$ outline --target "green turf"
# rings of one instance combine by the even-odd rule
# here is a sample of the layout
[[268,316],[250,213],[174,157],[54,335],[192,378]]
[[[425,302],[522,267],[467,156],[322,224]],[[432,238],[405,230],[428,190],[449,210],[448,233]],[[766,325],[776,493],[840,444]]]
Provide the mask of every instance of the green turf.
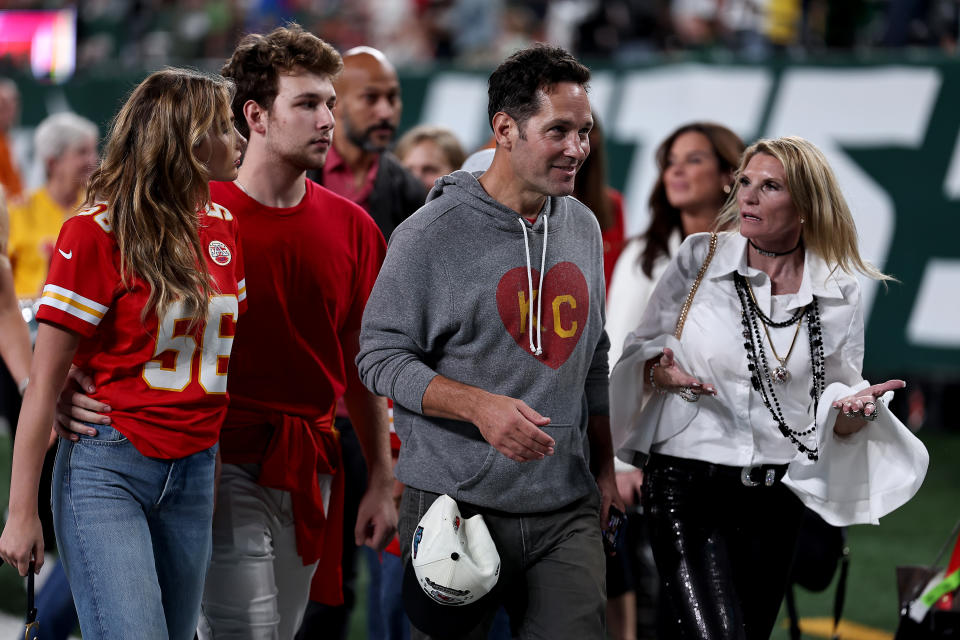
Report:
[[[851,564],[844,617],[851,621],[892,632],[896,627],[897,609],[894,568],[898,565],[915,564],[924,565],[930,563],[960,515],[960,434],[928,431],[921,435],[931,455],[930,469],[922,489],[911,502],[884,519],[879,527],[865,526],[850,529],[848,541],[851,552]],[[4,565],[0,570],[0,610],[18,614],[24,610],[24,596],[22,582],[12,569]],[[822,594],[811,594],[798,589],[797,598],[800,615],[804,617],[827,617],[831,615],[834,590],[832,585]],[[0,433],[0,514],[5,509],[9,484],[10,453],[9,438]],[[353,618],[349,637],[353,640],[365,638],[365,574],[361,573],[358,589],[358,607]],[[776,640],[786,640],[787,632],[778,628],[772,637]]]

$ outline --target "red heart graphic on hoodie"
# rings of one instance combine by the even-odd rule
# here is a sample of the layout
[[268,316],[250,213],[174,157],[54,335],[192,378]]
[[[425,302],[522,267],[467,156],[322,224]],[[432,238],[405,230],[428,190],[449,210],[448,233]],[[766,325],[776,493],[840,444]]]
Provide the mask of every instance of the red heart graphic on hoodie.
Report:
[[[504,326],[520,347],[528,354],[554,369],[558,369],[570,356],[582,335],[590,308],[589,293],[586,279],[578,267],[572,262],[562,262],[553,266],[547,273],[543,282],[543,297],[541,326],[542,355],[536,356],[530,351],[530,306],[536,319],[538,290],[534,288],[534,298],[531,302],[526,267],[518,267],[510,270],[499,280],[496,297],[497,307]],[[534,287],[539,286],[539,271],[531,270]],[[533,331],[534,345],[537,339],[535,325]]]

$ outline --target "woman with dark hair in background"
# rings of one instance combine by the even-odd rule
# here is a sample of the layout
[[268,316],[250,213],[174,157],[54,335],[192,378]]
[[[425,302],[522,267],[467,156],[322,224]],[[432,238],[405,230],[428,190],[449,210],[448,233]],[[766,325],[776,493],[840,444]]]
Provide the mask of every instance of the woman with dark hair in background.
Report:
[[659,278],[684,238],[691,234],[711,229],[732,187],[733,175],[745,146],[736,134],[722,125],[708,122],[694,122],[679,127],[662,142],[657,151],[656,158],[659,174],[649,201],[651,220],[647,232],[627,242],[614,270],[607,294],[606,330],[611,343],[610,360],[611,367],[618,360],[628,333],[636,328],[648,300]]

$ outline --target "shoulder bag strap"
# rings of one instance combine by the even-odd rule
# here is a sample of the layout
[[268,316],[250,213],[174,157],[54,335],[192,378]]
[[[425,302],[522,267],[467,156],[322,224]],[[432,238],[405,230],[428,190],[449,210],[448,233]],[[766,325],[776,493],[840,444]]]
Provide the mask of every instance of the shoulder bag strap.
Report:
[[683,329],[691,304],[704,276],[715,253],[718,240],[718,234],[714,231],[711,235],[708,252],[682,307],[676,325],[674,336],[679,340],[682,334]]

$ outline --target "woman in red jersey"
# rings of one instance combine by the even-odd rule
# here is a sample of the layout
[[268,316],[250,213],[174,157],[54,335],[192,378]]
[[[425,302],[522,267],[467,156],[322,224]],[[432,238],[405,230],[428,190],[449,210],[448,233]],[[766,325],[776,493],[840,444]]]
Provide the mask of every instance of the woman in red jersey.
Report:
[[92,373],[97,390],[93,397],[112,406],[110,425],[98,425],[98,435],[61,440],[56,462],[52,500],[56,533],[85,639],[122,637],[188,639],[194,635],[211,541],[216,445],[227,402],[226,371],[238,316],[246,304],[236,222],[227,209],[210,203],[208,181],[235,179],[243,142],[233,127],[230,105],[233,86],[223,78],[169,68],[150,75],[134,91],[114,120],[102,163],[91,179],[85,211],[66,222],[59,236],[37,315],[40,327],[15,447],[8,522],[0,539],[0,556],[25,575],[32,560],[38,570],[43,561],[43,542],[37,512],[37,483],[58,395],[72,363]]

